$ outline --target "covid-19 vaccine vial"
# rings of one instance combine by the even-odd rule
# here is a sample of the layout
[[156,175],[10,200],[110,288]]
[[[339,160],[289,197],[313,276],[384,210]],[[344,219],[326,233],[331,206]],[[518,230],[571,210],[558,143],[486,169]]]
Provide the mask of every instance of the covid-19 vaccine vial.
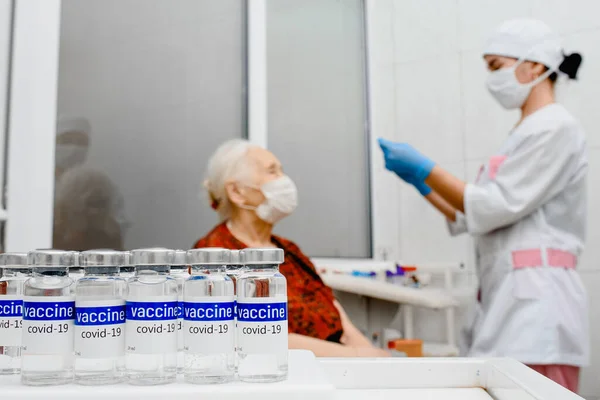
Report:
[[187,254],[187,259],[192,269],[192,274],[186,281],[184,285],[184,339],[185,361],[184,378],[186,382],[195,383],[224,383],[232,380],[235,373],[235,360],[234,337],[235,333],[234,316],[234,292],[233,283],[226,273],[226,267],[230,261],[229,250],[216,248],[190,250]]
[[72,290],[73,281],[68,275],[68,269],[74,265],[74,253],[69,251],[51,250],[39,250],[28,253],[28,262],[32,269],[32,277],[25,281],[23,303],[22,355],[21,382],[26,385],[56,385],[70,383],[73,379],[73,357],[75,302]]
[[0,255],[0,375],[15,374],[20,373],[21,365],[22,314],[23,310],[23,289],[25,280],[29,278],[30,274],[26,253],[4,253]]
[[286,279],[279,271],[279,266],[284,260],[283,249],[243,249],[240,254],[245,270],[237,281],[237,291],[238,375],[240,380],[248,382],[272,382],[286,379],[288,372],[288,341],[287,296]]
[[[82,277],[83,277],[84,273],[82,266],[80,264],[80,253],[78,252],[73,252],[73,266],[69,267],[69,277],[75,282]],[[75,290],[75,286],[73,284],[72,289]]]
[[241,274],[244,269],[240,259],[240,250],[230,250],[230,261],[226,268],[226,272],[227,276],[231,279],[234,285],[234,294],[238,293],[237,292],[236,287],[236,283],[238,278]]
[[[237,280],[239,276],[243,270],[243,265],[240,259],[240,250],[230,250],[230,261],[226,268],[226,273],[228,277],[232,280],[234,288],[234,323],[237,330]],[[237,346],[237,332],[234,339],[235,344],[236,356],[235,362],[236,368],[236,372],[238,367]]]
[[125,292],[125,280],[119,276],[120,266],[128,263],[129,253],[109,250],[92,250],[80,253],[80,263],[83,270],[83,275],[76,283],[75,335],[74,348],[75,359],[74,370],[75,382],[84,385],[99,385],[116,383],[123,380],[125,367],[125,333],[126,311],[124,296]]
[[177,373],[177,339],[178,293],[177,282],[169,273],[174,256],[174,251],[160,248],[134,250],[130,253],[135,270],[135,275],[127,281],[126,308],[126,369],[129,383],[139,385],[152,385],[170,383],[175,381]]
[[131,257],[131,252],[127,251],[123,252],[128,255],[128,259],[129,261],[127,265],[124,265],[120,267],[120,277],[126,280],[127,280],[135,275],[135,269],[132,264]]
[[189,276],[188,266],[186,262],[186,251],[182,250],[175,250],[173,263],[171,267],[170,274],[176,279],[178,287],[178,317],[177,324],[178,336],[177,340],[178,344],[178,362],[177,360],[178,373],[183,373],[184,361],[184,353],[183,349],[184,345],[183,330],[183,286],[185,281]]

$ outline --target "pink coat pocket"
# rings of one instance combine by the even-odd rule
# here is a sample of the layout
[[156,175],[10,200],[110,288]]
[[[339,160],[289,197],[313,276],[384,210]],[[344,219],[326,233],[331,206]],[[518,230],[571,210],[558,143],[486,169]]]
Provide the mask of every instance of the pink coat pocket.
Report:
[[495,178],[500,167],[505,161],[508,157],[504,155],[501,155],[497,156],[492,156],[489,162],[488,174],[490,179],[495,179]]

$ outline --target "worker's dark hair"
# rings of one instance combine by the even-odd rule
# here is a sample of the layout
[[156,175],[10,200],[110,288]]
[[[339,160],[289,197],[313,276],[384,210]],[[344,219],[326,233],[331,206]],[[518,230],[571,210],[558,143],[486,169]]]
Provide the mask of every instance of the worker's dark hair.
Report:
[[[576,80],[578,71],[582,62],[582,56],[578,53],[572,53],[570,54],[564,54],[564,58],[562,62],[559,67],[559,71],[567,75],[569,79]],[[555,71],[548,77],[552,82],[556,82],[558,75]]]

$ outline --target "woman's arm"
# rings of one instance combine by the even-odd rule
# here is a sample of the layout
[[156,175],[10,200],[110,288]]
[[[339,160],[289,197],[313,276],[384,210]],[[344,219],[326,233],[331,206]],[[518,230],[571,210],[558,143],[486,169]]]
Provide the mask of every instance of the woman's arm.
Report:
[[456,210],[464,213],[464,195],[466,183],[440,167],[435,165],[426,179],[425,183],[432,188],[433,192],[429,194],[426,198],[448,218],[452,221],[455,221]]
[[337,300],[334,300],[334,305],[340,314],[341,323],[342,323],[343,334],[341,339],[341,343],[347,346],[360,347],[374,347],[373,345],[352,322],[341,305]]
[[310,337],[292,333],[288,335],[288,347],[291,349],[299,349],[310,350],[318,357],[388,357],[391,355],[384,350],[372,347],[368,348],[360,347],[347,346]]
[[356,357],[357,353],[355,348],[307,336],[292,333],[288,335],[288,347],[291,349],[303,349],[312,351],[317,357]]
[[436,192],[432,190],[428,195],[424,196],[426,200],[445,216],[449,220],[452,222],[456,222],[456,215],[457,209],[451,205],[441,196]]

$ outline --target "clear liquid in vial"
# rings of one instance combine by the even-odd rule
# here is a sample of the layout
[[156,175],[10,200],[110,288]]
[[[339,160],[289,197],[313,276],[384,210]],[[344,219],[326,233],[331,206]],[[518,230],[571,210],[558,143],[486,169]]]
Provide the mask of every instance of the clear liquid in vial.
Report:
[[0,312],[0,375],[20,374],[21,369],[21,347],[22,325],[22,308],[23,286],[28,274],[10,270],[5,268],[3,277],[0,281],[0,304],[2,307],[2,312]]
[[286,379],[288,372],[287,296],[286,280],[284,276],[278,272],[277,266],[263,266],[264,268],[254,265],[237,279],[238,341],[238,375],[241,380],[247,382],[273,382]]
[[187,266],[181,265],[173,265],[170,271],[170,275],[176,280],[178,288],[178,300],[179,316],[177,322],[177,340],[178,352],[177,369],[179,374],[182,374],[184,369],[184,348],[183,340],[184,342],[183,325],[183,287],[185,280],[191,275],[189,275]]
[[185,357],[184,378],[186,382],[203,384],[224,383],[233,380],[235,372],[235,352],[234,295],[233,283],[230,278],[226,276],[223,268],[217,271],[209,271],[201,273],[193,272],[184,285],[184,333]]
[[124,297],[125,281],[116,275],[118,270],[114,268],[114,276],[104,276],[93,272],[105,273],[102,269],[96,269],[76,282],[76,302],[77,312],[75,344],[75,382],[84,385],[100,385],[118,383],[124,379],[125,365],[125,306]]
[[[72,293],[73,280],[66,276],[66,267],[63,275],[58,274],[40,275],[36,274],[27,281],[24,288],[24,308],[21,382],[26,385],[37,386],[68,384],[73,380],[74,300]],[[34,309],[53,308],[57,311],[45,314],[50,317],[43,320],[27,320],[28,303]],[[30,325],[35,333],[28,333]],[[36,311],[35,313],[40,315],[45,313]],[[71,318],[64,318],[71,313]]]
[[[177,373],[177,338],[178,290],[176,280],[171,276],[151,270],[137,271],[136,276],[129,279],[127,285],[127,300],[128,318],[126,326],[126,369],[129,383],[137,385],[154,385],[170,383],[175,381]],[[139,316],[144,314],[152,316],[152,320],[140,320]]]

